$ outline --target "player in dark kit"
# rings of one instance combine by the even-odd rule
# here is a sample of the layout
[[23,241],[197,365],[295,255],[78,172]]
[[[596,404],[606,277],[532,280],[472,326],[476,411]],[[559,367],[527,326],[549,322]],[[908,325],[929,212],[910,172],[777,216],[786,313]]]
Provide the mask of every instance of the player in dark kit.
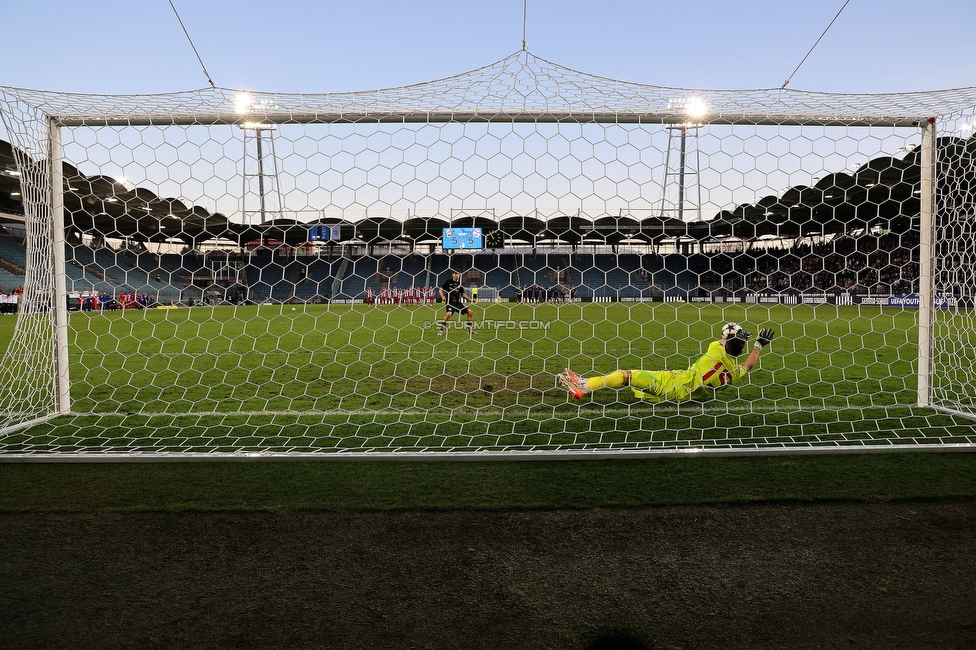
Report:
[[448,321],[454,313],[462,314],[466,314],[469,333],[469,336],[473,336],[473,314],[472,310],[463,304],[468,299],[460,282],[460,273],[452,270],[450,279],[444,282],[440,289],[440,294],[441,300],[446,304],[446,313],[443,320],[439,324],[438,334],[441,335],[445,332]]

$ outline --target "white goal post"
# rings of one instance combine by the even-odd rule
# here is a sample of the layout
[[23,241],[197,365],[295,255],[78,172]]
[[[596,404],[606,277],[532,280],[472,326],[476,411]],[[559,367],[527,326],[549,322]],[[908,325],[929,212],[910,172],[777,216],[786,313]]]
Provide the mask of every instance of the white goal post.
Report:
[[[895,449],[972,449],[976,443],[976,384],[965,370],[972,361],[976,280],[976,88],[882,95],[840,95],[789,90],[689,90],[623,82],[581,73],[521,51],[491,65],[447,79],[377,91],[322,94],[244,93],[223,89],[140,96],[84,95],[0,87],[0,112],[10,145],[0,161],[0,257],[0,291],[23,291],[10,342],[0,367],[0,459],[64,457],[176,458],[305,455],[310,457],[551,456]],[[588,378],[621,370],[682,370],[701,356],[728,320],[777,332],[750,375],[704,400],[654,402],[608,387],[574,400],[555,380],[567,365]],[[480,290],[471,329],[458,314],[443,334],[439,290],[454,269]],[[476,229],[475,248],[447,250],[446,229]]]

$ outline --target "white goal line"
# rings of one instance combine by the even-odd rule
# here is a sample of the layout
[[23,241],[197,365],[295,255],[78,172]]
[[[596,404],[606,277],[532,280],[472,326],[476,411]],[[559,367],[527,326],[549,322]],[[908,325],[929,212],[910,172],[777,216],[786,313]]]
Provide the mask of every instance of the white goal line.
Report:
[[[562,412],[564,405],[549,405],[541,404],[535,407],[491,408],[482,409],[466,407],[453,409],[343,409],[288,411],[205,411],[183,412],[153,411],[125,411],[126,416],[181,418],[237,418],[279,416],[306,419],[317,417],[389,416],[408,417],[436,416],[441,417],[462,417],[468,421],[491,417],[520,416],[530,418],[534,415],[540,417],[552,417],[554,411]],[[576,407],[581,413],[580,417],[590,418],[601,415],[627,416],[632,415],[718,415],[727,414],[744,415],[764,413],[808,413],[827,412],[834,413],[865,410],[904,411],[906,417],[913,417],[917,409],[938,410],[911,404],[903,404],[860,406],[847,405],[821,406],[813,410],[808,407],[793,405],[778,406],[740,405],[710,406],[698,403],[621,406],[602,408],[598,406],[566,403],[568,407]],[[117,417],[121,412],[88,413],[73,412],[76,416],[99,417]]]

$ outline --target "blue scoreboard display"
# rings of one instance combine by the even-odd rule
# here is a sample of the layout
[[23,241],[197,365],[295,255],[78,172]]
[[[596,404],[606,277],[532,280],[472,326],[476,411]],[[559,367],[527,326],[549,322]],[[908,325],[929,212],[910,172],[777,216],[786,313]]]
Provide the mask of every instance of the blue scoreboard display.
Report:
[[442,250],[472,249],[479,250],[484,248],[484,242],[481,228],[444,228],[442,238]]
[[312,242],[319,241],[340,241],[340,225],[319,225],[309,227],[308,241]]

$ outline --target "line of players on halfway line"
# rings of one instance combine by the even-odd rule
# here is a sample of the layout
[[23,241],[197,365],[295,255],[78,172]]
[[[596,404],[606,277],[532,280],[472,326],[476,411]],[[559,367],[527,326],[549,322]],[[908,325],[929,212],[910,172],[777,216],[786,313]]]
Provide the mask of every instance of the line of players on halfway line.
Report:
[[537,285],[520,285],[516,290],[516,302],[523,303],[570,302],[576,302],[578,299],[578,293],[576,287],[566,287],[559,285],[544,287]]
[[[437,290],[432,286],[420,287],[390,287],[382,288],[378,293],[371,287],[366,287],[364,298],[365,304],[388,305],[396,305],[433,304],[437,297]],[[477,288],[472,285],[472,292],[476,301]]]
[[[364,294],[364,304],[385,305],[413,305],[434,304],[437,299],[437,289],[431,286],[421,287],[383,287],[378,293],[371,287],[367,287]],[[543,287],[536,285],[520,286],[516,289],[516,301],[529,303],[560,302],[576,301],[578,297],[576,288],[552,287]],[[472,283],[469,290],[472,302],[478,303],[478,288],[476,284]]]

